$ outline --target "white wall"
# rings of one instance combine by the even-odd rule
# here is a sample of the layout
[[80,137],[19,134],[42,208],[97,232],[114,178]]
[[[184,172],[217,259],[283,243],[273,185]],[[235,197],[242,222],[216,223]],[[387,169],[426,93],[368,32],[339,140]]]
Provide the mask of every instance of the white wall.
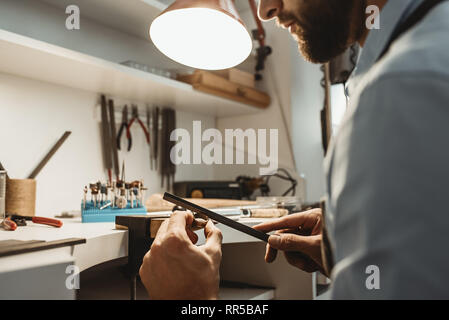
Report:
[[[80,206],[83,186],[106,176],[103,167],[98,110],[95,106],[99,104],[100,94],[50,84],[0,73],[0,136],[2,141],[0,153],[0,159],[12,178],[25,178],[66,130],[71,130],[72,134],[39,175],[37,179],[37,214],[51,216],[64,210],[77,210]],[[28,36],[115,62],[133,60],[162,68],[167,66],[176,67],[169,59],[157,53],[151,41],[138,38],[104,26],[83,17],[81,30],[77,31],[69,31],[65,29],[65,20],[67,16],[62,9],[50,6],[40,1],[22,0],[2,0],[0,8],[0,28]],[[161,191],[159,177],[156,172],[151,172],[149,165],[149,151],[140,128],[133,125],[133,150],[129,153],[123,152],[119,154],[120,162],[126,160],[126,179],[143,179],[149,189],[147,195]],[[209,179],[213,177],[213,166],[178,166],[175,179],[182,180]],[[205,128],[215,127],[214,117],[177,112],[177,126],[191,130],[192,120],[201,120]],[[115,99],[116,107],[132,102]],[[122,120],[117,116],[116,121]]]
[[[95,107],[100,102],[98,94],[45,83],[0,73],[0,133],[1,141],[0,160],[7,170],[11,178],[26,178],[66,129],[73,133],[37,177],[37,204],[36,215],[51,216],[64,210],[79,210],[83,186],[99,179],[105,180],[101,144],[100,125]],[[119,161],[126,160],[126,179],[143,179],[149,189],[147,195],[161,191],[158,174],[149,170],[149,150],[142,132],[138,126],[132,126],[133,148],[130,153],[120,152]],[[198,165],[196,166],[178,166],[175,178],[179,180],[209,179],[213,177],[213,166]],[[201,120],[204,127],[215,127],[215,118],[206,116],[177,112],[177,126],[191,130],[192,120]],[[121,107],[122,103],[118,99],[116,106]],[[126,145],[125,139],[121,142]],[[122,120],[117,117],[116,121]]]
[[295,124],[292,126],[293,144],[298,171],[304,174],[306,181],[307,198],[309,202],[319,201],[325,192],[323,166],[323,153],[321,131],[320,112],[323,107],[324,101],[324,91],[320,84],[322,73],[319,65],[314,65],[306,62],[298,52],[297,43],[291,42],[289,49],[291,53],[291,84],[292,118]]
[[[262,85],[272,98],[272,103],[269,109],[257,115],[234,117],[218,119],[218,128],[223,131],[227,129],[238,128],[246,129],[251,128],[271,128],[279,130],[279,167],[285,168],[294,173],[297,179],[303,174],[306,180],[305,189],[305,197],[308,202],[318,201],[324,193],[324,182],[322,165],[323,155],[321,143],[320,111],[323,106],[324,95],[320,85],[322,75],[318,66],[305,62],[298,52],[296,43],[286,30],[278,28],[273,21],[264,24],[267,36],[266,44],[273,48],[273,54],[268,57]],[[241,174],[258,176],[259,165],[229,165],[227,166],[219,166],[215,171],[215,176],[232,179]],[[287,131],[281,115],[281,108],[283,108],[292,140],[295,164],[287,141]],[[272,187],[273,193],[278,195],[286,189],[289,185],[273,179]],[[254,23],[250,12],[248,11],[241,16],[250,28],[255,28]],[[301,186],[297,192],[301,193]]]
[[[279,129],[279,166],[295,171],[295,165],[293,162],[291,153],[287,143],[287,132],[281,115],[280,108],[283,108],[287,121],[287,125],[291,125],[290,106],[290,79],[291,75],[290,56],[290,51],[285,49],[289,47],[290,39],[286,33],[279,29],[272,23],[266,23],[265,27],[267,35],[267,44],[273,48],[273,54],[267,59],[263,82],[257,84],[262,88],[268,92],[271,97],[272,103],[268,109],[258,114],[245,116],[221,118],[217,120],[218,127],[222,132],[226,129],[240,128],[244,130],[252,128]],[[244,173],[254,175],[258,175],[259,169],[259,165],[233,165],[231,166],[222,166],[216,169],[216,176],[226,176],[234,179],[236,175]],[[249,29],[255,28],[252,16],[249,11],[241,15],[247,24]]]
[[[93,110],[99,99],[98,94],[48,84],[0,73],[0,135],[3,140],[0,159],[10,172],[10,176],[19,178],[27,175],[65,130],[73,130],[72,135],[39,176],[37,212],[43,215],[52,215],[62,210],[78,209],[82,187],[87,183],[104,177],[102,162],[99,125]],[[268,59],[263,81],[260,85],[267,90],[273,101],[269,109],[257,115],[253,115],[218,119],[185,113],[178,113],[178,126],[191,130],[192,120],[202,120],[203,128],[216,127],[222,131],[227,128],[271,128],[279,130],[279,166],[296,172],[296,178],[303,172],[307,179],[307,201],[316,201],[323,194],[322,173],[322,156],[319,115],[322,104],[322,92],[319,86],[320,74],[318,67],[304,63],[297,53],[294,42],[285,30],[279,29],[271,22],[265,24],[268,44],[273,47],[273,53]],[[68,32],[62,27],[65,15],[61,10],[36,1],[24,0],[19,1],[2,0],[0,15],[0,28],[16,32],[117,62],[132,59],[152,65],[164,64],[157,55],[153,60],[154,47],[149,42],[106,27],[85,19],[79,33]],[[176,180],[196,180],[213,178],[222,180],[233,179],[242,174],[253,176],[259,175],[259,165],[190,165],[178,167]],[[148,154],[141,132],[137,131],[134,136],[134,150],[129,154],[120,154],[121,160],[125,158],[127,165],[126,173],[129,178],[144,178],[150,188],[149,193],[160,191],[160,181],[157,175],[149,171]],[[293,140],[295,164],[287,142],[287,132],[279,108],[283,108]],[[250,30],[255,27],[251,12],[241,13]],[[273,181],[273,191],[278,194],[287,188],[288,184]],[[118,106],[126,101],[117,101]]]
[[[98,113],[95,109],[99,102],[99,95],[88,92],[50,84],[0,73],[0,133],[1,141],[0,160],[7,170],[11,178],[26,178],[66,129],[73,132],[68,139],[37,177],[37,202],[36,213],[45,216],[51,216],[64,210],[79,210],[83,186],[99,179],[105,180],[101,147],[100,123],[98,121]],[[142,132],[138,126],[133,126],[131,133],[133,137],[133,149],[129,153],[121,151],[119,155],[120,164],[125,159],[127,179],[143,179],[149,189],[147,195],[161,191],[159,175],[149,169],[149,150]],[[209,179],[213,177],[213,166],[200,165],[192,166],[182,166],[177,167],[176,180]],[[207,116],[177,112],[177,127],[191,130],[192,120],[201,120],[205,128],[215,127],[215,119]],[[122,103],[118,100],[116,105],[121,107]],[[121,142],[126,145],[125,139]]]
[[[65,21],[68,16],[63,8],[54,7],[43,2],[34,0],[0,0],[0,28],[26,36],[64,47],[73,50],[119,63],[130,60],[145,64],[152,67],[177,69],[182,67],[160,53],[149,39],[143,39],[105,26],[87,18],[81,13],[81,30],[66,30]],[[128,21],[123,21],[124,25]]]

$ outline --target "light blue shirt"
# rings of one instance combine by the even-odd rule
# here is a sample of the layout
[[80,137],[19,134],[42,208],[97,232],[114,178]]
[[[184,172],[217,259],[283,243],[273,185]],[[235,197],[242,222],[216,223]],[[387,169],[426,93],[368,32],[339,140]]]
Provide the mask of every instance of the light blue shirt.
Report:
[[348,84],[349,106],[338,134],[332,142],[325,163],[327,194],[326,222],[333,250],[335,266],[332,272],[332,299],[370,299],[449,298],[449,0],[436,7],[418,24],[393,43],[388,53],[377,64],[376,62],[399,22],[405,19],[423,0],[389,0],[380,15],[380,30],[371,30],[361,54],[357,67]]

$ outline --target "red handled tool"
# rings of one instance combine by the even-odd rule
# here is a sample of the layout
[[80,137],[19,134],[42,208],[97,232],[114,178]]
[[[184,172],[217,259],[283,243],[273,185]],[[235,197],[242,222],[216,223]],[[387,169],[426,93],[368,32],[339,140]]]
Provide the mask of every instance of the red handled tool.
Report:
[[30,216],[13,215],[9,217],[9,218],[20,226],[26,225],[26,220],[31,221],[34,223],[47,225],[59,228],[63,225],[62,221],[56,219],[44,217]]
[[130,151],[131,150],[132,142],[132,138],[129,130],[128,119],[128,107],[126,104],[122,111],[122,120],[121,125],[118,132],[117,138],[117,149],[121,151],[121,146],[120,142],[122,134],[124,130],[126,131],[126,135],[128,142],[128,149],[126,150]]
[[138,108],[137,106],[133,105],[132,108],[132,116],[131,121],[130,121],[128,126],[129,128],[130,129],[134,122],[137,121],[144,132],[146,139],[147,142],[150,146],[150,136],[148,130],[147,130],[145,125],[139,117]]
[[8,231],[12,231],[16,230],[17,226],[17,224],[8,217],[9,218],[6,218],[1,222],[0,227]]

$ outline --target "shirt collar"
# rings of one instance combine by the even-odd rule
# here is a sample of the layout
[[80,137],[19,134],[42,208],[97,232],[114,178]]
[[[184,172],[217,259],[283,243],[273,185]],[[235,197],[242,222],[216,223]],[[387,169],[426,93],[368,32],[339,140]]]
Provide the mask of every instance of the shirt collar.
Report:
[[380,29],[374,29],[370,31],[366,40],[365,45],[362,50],[357,65],[352,74],[348,82],[347,94],[350,94],[354,90],[362,76],[374,65],[388,43],[399,23],[409,16],[423,0],[389,0],[380,13]]

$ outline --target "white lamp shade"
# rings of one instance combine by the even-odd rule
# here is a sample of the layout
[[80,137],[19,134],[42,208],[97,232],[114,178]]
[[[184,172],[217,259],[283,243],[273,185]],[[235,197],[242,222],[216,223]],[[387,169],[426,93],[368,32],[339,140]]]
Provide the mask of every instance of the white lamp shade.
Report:
[[231,68],[243,62],[250,54],[252,50],[252,40],[250,35],[243,23],[228,14],[221,11],[209,8],[193,7],[166,11],[154,20],[150,28],[150,37],[157,48],[168,57],[177,62],[193,68],[209,70],[218,70]]

